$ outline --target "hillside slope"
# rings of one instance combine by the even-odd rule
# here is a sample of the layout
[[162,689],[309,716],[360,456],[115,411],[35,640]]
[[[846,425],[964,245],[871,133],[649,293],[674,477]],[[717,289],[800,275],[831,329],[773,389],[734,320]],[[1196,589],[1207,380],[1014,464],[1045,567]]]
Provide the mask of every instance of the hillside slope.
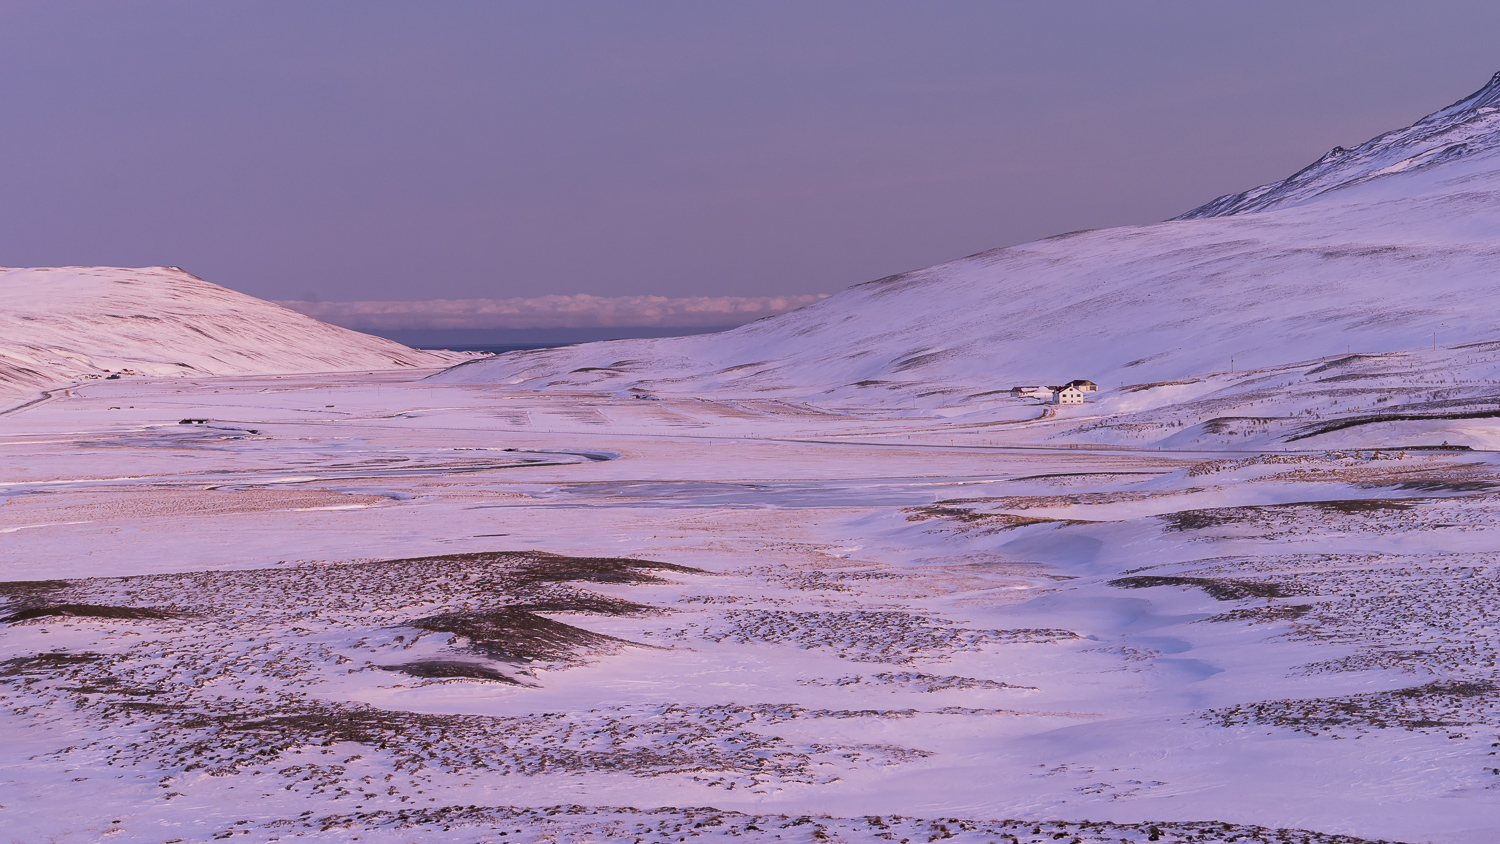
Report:
[[1498,334],[1493,316],[1500,299],[1500,163],[1500,78],[1477,94],[1424,119],[1411,129],[1375,138],[1316,179],[1221,199],[1176,221],[1062,235],[860,285],[811,306],[720,334],[674,339],[621,341],[514,354],[463,365],[434,377],[449,382],[515,384],[540,389],[628,390],[681,394],[772,395],[851,407],[962,408],[979,396],[1020,383],[1057,383],[1084,376],[1104,388],[1185,378],[1217,370],[1275,365],[1353,351],[1370,353],[1491,339]]
[[204,281],[177,268],[142,268],[67,267],[63,268],[0,269],[0,402],[85,376],[126,369],[153,376],[284,373],[434,367],[452,363],[455,356],[418,351],[384,339],[328,325],[273,304]]

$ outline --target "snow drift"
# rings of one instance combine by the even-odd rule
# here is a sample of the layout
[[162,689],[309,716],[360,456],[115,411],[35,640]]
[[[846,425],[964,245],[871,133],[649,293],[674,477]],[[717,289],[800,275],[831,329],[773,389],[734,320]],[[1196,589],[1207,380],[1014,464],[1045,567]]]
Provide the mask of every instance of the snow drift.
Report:
[[328,325],[273,304],[204,281],[177,268],[156,267],[140,269],[69,267],[63,268],[0,269],[0,399],[14,397],[86,376],[128,369],[151,376],[291,373],[435,367],[454,362],[455,355],[416,351],[395,342]]
[[449,382],[521,385],[536,389],[635,391],[687,394],[768,395],[856,405],[928,407],[957,403],[1020,383],[1061,383],[1080,377],[1097,381],[1102,389],[1352,352],[1378,352],[1494,339],[1500,289],[1500,78],[1499,74],[1483,90],[1410,126],[1347,151],[1337,150],[1285,181],[1221,198],[1170,222],[1065,234],[859,285],[808,307],[720,334],[668,339],[617,341],[507,355],[462,365],[433,377]]

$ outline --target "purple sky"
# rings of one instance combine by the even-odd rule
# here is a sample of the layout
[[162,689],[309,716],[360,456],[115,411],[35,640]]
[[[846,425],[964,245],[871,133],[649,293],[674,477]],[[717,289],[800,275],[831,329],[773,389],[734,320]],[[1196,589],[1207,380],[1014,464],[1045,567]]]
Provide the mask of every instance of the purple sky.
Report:
[[263,298],[342,300],[541,297],[549,294],[727,296],[819,293],[982,250],[1076,229],[1161,220],[1222,194],[1288,175],[1327,151],[1406,124],[1481,87],[1500,66],[1500,3],[1476,2],[1015,2],[515,2],[0,2],[0,265],[179,265],[208,279]]

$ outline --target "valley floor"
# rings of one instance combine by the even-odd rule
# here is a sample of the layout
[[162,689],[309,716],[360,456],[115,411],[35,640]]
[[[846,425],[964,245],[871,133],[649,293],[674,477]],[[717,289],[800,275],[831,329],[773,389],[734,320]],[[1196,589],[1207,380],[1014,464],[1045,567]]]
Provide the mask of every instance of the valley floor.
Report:
[[1023,442],[1029,412],[972,421],[861,415],[766,400],[638,399],[435,384],[407,374],[97,381],[0,415],[0,822],[7,841],[691,841],[1446,842],[1500,841],[1500,468],[1490,452],[1367,449],[1214,453]]

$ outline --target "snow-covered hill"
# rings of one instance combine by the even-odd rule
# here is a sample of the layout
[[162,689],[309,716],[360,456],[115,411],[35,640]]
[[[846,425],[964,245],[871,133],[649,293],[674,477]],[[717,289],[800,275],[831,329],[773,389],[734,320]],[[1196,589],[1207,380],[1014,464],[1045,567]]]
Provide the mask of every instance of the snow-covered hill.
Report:
[[455,356],[414,350],[394,342],[329,325],[275,305],[204,281],[177,268],[141,268],[65,267],[61,268],[0,269],[0,402],[85,376],[128,370],[152,376],[323,372],[442,366],[453,362]]
[[540,389],[632,390],[663,394],[770,395],[851,406],[961,409],[1016,383],[1061,383],[1077,377],[1094,379],[1104,390],[1350,353],[1374,353],[1490,340],[1500,335],[1500,172],[1500,84],[1499,76],[1483,90],[1410,126],[1323,160],[1284,182],[1214,201],[1180,219],[1156,224],[1065,234],[859,285],[814,305],[721,334],[672,339],[620,341],[522,353],[468,363],[434,377],[452,382],[515,384]]

